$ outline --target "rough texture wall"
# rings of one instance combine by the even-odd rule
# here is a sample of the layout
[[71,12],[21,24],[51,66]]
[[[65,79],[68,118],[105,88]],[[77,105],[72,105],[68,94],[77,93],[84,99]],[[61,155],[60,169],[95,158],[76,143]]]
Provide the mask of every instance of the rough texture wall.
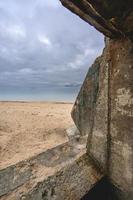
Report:
[[107,136],[108,130],[108,77],[109,67],[107,63],[106,62],[106,58],[107,60],[108,56],[106,52],[106,49],[104,49],[103,54],[101,57],[101,59],[99,71],[99,85],[98,90],[97,99],[94,110],[95,112],[93,118],[93,125],[91,135],[88,136],[87,151],[95,161],[97,161],[99,166],[106,172],[107,170],[108,154],[107,150],[108,146],[108,134]]
[[67,0],[61,0],[64,6],[68,8],[105,35],[109,37],[106,40],[105,48],[101,57],[97,59],[90,69],[84,82],[76,101],[72,112],[72,116],[81,134],[88,134],[88,139],[87,148],[88,156],[92,157],[98,168],[102,169],[107,176],[109,177],[113,184],[119,188],[117,194],[121,199],[132,200],[133,198],[133,119],[133,0],[111,0]]
[[133,128],[133,44],[129,39],[124,38],[117,40],[112,40],[106,39],[106,47],[103,52],[103,55],[95,61],[91,68],[90,68],[82,87],[76,101],[72,112],[72,116],[77,126],[82,134],[88,134],[87,153],[94,159],[100,169],[101,168],[107,174],[115,185],[125,191],[132,194],[133,180],[133,175],[132,171],[133,165],[133,134],[132,136]]
[[106,40],[106,47],[103,53],[102,57],[95,61],[91,68],[90,68],[84,83],[78,96],[73,109],[72,114],[74,120],[82,135],[83,133],[88,135],[87,151],[89,156],[91,156],[97,164],[99,168],[103,170],[109,177],[113,184],[129,195],[131,200],[133,197],[133,127],[133,43],[129,39],[123,38],[118,40]]
[[[73,106],[72,116],[79,129],[81,134],[83,135],[90,134],[93,124],[94,109],[97,99],[99,84],[99,71],[101,58],[99,57],[95,62],[91,68],[89,70],[86,77],[79,94],[75,103],[74,108]],[[78,123],[79,122],[81,123]]]
[[105,171],[106,169],[107,155],[107,130],[108,102],[108,84],[107,86],[108,80],[108,66],[104,63],[103,57],[98,57],[92,66],[89,70],[86,77],[79,94],[73,108],[72,112],[72,116],[74,120],[75,123],[80,131],[81,134],[83,135],[87,134],[88,136],[87,150],[93,159],[97,161],[98,166],[101,168],[102,167]]
[[109,45],[110,61],[110,96],[111,100],[110,109],[110,134],[111,138],[110,145],[110,152],[109,171],[109,175],[111,179],[115,185],[120,186],[122,190],[128,191],[133,194],[133,43],[129,40],[124,38],[119,40],[114,41],[110,41]]

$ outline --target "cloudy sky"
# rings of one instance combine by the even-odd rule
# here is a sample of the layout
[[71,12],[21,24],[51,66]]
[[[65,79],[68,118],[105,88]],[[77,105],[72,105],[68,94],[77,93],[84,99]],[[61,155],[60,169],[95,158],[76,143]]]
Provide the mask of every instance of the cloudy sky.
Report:
[[103,36],[92,27],[63,7],[58,0],[0,0],[0,99],[5,100],[13,100],[24,99],[41,100],[56,99],[60,100],[64,98],[69,99],[73,98],[77,93],[89,67],[97,56],[101,54],[103,47]]

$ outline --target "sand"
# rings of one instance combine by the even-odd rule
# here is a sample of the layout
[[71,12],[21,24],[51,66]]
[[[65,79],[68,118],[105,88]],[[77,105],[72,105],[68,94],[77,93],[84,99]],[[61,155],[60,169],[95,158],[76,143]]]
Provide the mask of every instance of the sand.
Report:
[[72,108],[72,103],[60,103],[52,102],[54,103],[46,102],[0,102],[0,167],[9,165],[14,164],[22,160],[26,159],[46,150],[68,141],[68,138],[66,134],[66,129],[73,125],[73,121],[72,121],[70,113]]

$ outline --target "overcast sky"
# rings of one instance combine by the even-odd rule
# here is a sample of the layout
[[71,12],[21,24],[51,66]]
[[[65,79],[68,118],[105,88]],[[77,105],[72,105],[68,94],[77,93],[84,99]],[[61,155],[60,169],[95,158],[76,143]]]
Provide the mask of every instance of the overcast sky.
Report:
[[51,87],[57,93],[64,88],[67,88],[67,92],[78,91],[80,86],[89,67],[97,56],[101,54],[103,47],[103,36],[92,27],[63,7],[58,0],[0,0],[0,99],[8,98],[14,94],[16,95],[21,93],[21,96],[26,93],[30,95],[34,98],[34,95],[38,93],[47,93]]

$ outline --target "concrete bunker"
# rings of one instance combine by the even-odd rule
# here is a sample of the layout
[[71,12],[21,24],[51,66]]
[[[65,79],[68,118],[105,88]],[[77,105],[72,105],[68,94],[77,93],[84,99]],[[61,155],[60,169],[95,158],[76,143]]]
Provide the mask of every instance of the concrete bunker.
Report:
[[[82,134],[88,134],[87,152],[79,158],[72,161],[69,165],[61,167],[56,173],[49,175],[47,179],[41,181],[35,186],[30,183],[29,186],[30,190],[25,192],[27,185],[24,185],[23,192],[19,188],[16,194],[20,195],[16,197],[11,195],[4,199],[11,199],[40,200],[44,199],[51,200],[57,199],[76,200],[84,198],[87,198],[86,193],[103,177],[107,176],[109,183],[114,185],[108,188],[113,188],[113,194],[117,199],[124,200],[131,200],[133,196],[133,141],[132,128],[133,116],[132,112],[133,108],[133,89],[132,85],[133,79],[133,25],[133,4],[132,0],[125,1],[121,0],[117,1],[101,0],[91,1],[93,0],[61,0],[62,3],[73,12],[92,25],[106,36],[106,45],[101,57],[96,60],[88,73],[78,96],[72,111],[72,116],[76,125]],[[30,161],[23,171],[27,175],[27,170],[31,172],[31,168],[34,162]],[[14,174],[20,166],[16,168],[12,168]],[[13,179],[14,185],[17,179]],[[42,157],[39,162],[43,163]],[[106,187],[107,196],[109,192]],[[9,177],[5,176],[5,180]]]
[[[121,0],[119,1],[110,1],[106,0],[94,1],[88,0],[78,1],[72,0],[73,1],[61,0],[62,4],[105,35],[106,37],[105,42],[106,44],[102,56],[96,60],[89,71],[78,96],[74,107],[72,113],[73,118],[81,133],[87,133],[88,135],[87,150],[88,154],[93,160],[97,166],[109,179],[121,192],[116,193],[119,199],[133,199],[133,175],[132,170],[133,166],[133,162],[132,158],[133,150],[132,124],[133,118],[132,112],[133,106],[133,95],[132,84],[133,78],[132,74],[133,54],[133,42],[132,44],[133,30],[132,24],[133,18],[132,16],[133,12],[133,2],[129,0],[126,2]],[[122,195],[118,194],[122,193]]]

